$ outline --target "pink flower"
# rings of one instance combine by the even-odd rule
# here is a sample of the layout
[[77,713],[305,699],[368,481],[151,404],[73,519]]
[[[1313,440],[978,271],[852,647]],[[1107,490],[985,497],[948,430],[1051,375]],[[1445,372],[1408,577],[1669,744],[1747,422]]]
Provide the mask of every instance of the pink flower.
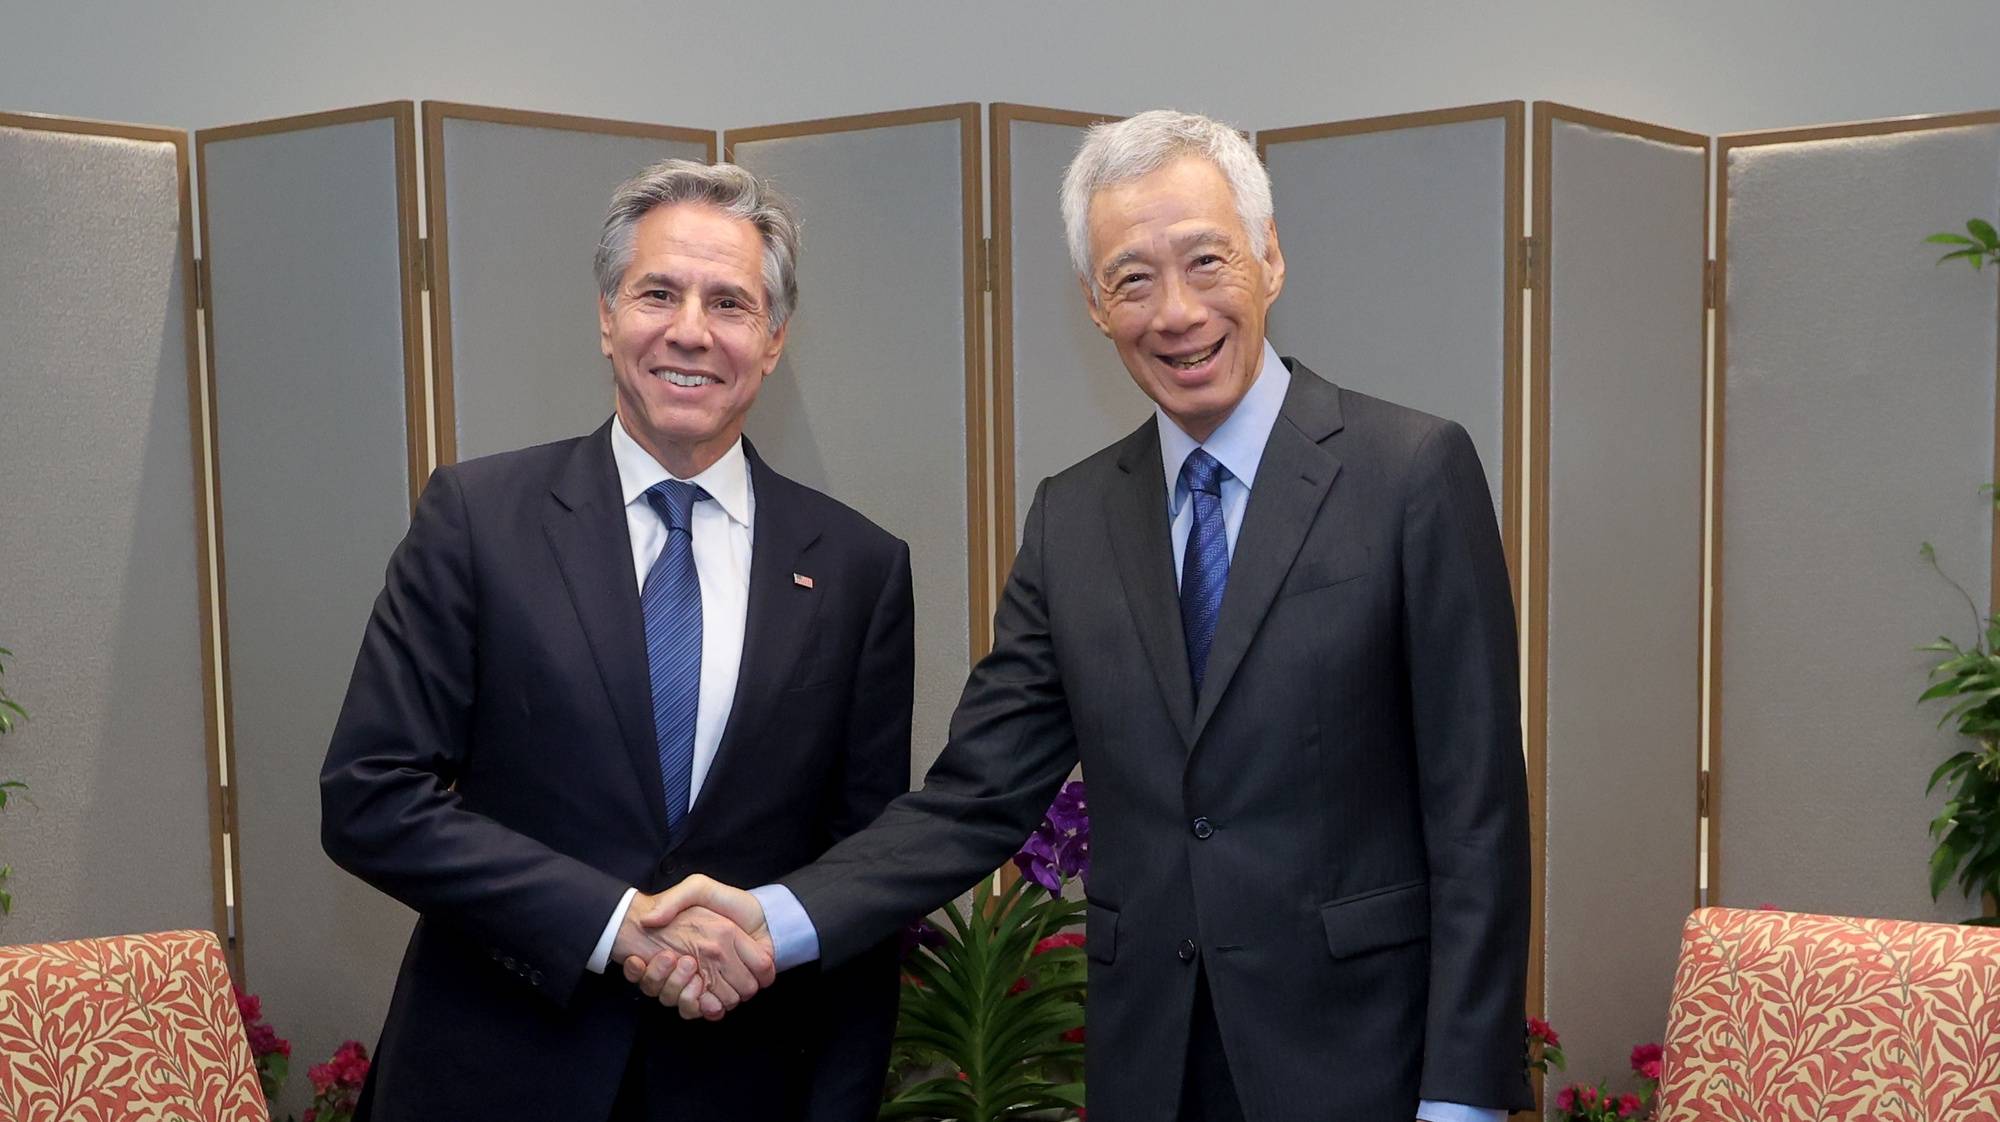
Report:
[[1576,1101],[1576,1088],[1572,1086],[1566,1086],[1556,1095],[1555,1104],[1557,1109],[1564,1112],[1569,1112],[1574,1108]]
[[1641,1108],[1641,1103],[1636,1095],[1628,1093],[1621,1096],[1618,1107],[1620,1117],[1625,1118],[1632,1117],[1638,1113]]
[[1560,1045],[1560,1038],[1556,1031],[1548,1021],[1538,1017],[1529,1017],[1527,1021],[1529,1035],[1531,1039],[1539,1040],[1549,1045]]
[[1067,1042],[1080,1044],[1085,1042],[1085,1026],[1080,1026],[1064,1031],[1061,1035],[1061,1039]]
[[261,1019],[261,999],[255,995],[245,993],[239,988],[232,986],[235,1001],[243,1021],[248,1025]]
[[1034,947],[1031,953],[1038,955],[1054,949],[1069,947],[1082,947],[1084,943],[1084,935],[1080,933],[1062,933],[1043,938]]
[[1594,1106],[1598,1098],[1598,1089],[1593,1086],[1584,1086],[1580,1088],[1578,1097],[1581,1104],[1586,1107]]
[[1663,1068],[1661,1059],[1652,1059],[1640,1067],[1639,1073],[1643,1078],[1657,1083],[1662,1077]]
[[1657,1043],[1649,1043],[1635,1046],[1630,1055],[1630,1064],[1633,1071],[1640,1072],[1647,1063],[1657,1063],[1663,1057],[1663,1050],[1661,1045]]

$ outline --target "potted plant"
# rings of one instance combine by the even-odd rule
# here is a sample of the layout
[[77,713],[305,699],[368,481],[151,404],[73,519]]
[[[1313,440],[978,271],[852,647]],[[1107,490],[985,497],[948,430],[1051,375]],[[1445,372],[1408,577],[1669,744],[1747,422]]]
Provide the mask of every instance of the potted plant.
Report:
[[[7,695],[4,682],[0,680],[0,735],[12,732],[17,722],[27,717],[27,711]],[[10,865],[0,863],[0,914],[11,914],[12,896],[6,885],[12,871]],[[11,794],[26,789],[26,783],[11,779],[0,779],[0,811],[6,808]],[[13,655],[10,649],[0,648],[0,675],[4,675],[5,660]]]
[[1087,877],[1089,836],[1084,784],[1074,780],[1063,787],[1041,824],[1013,859],[1022,876],[996,891],[990,879],[977,888],[968,912],[953,904],[941,910],[941,923],[918,923],[906,932],[903,992],[889,1085],[879,1118],[983,1122],[1060,1116],[1082,1111],[1085,968],[1080,926],[1085,905],[1063,895],[1070,881]]
[[[1935,900],[1955,876],[1966,897],[1991,903],[2000,896],[2000,652],[2000,616],[1982,620],[1976,604],[1963,587],[1943,572],[1931,542],[1920,546],[1920,555],[1962,596],[1973,617],[1972,641],[1964,647],[1946,635],[1919,649],[1939,655],[1929,674],[1930,684],[1919,701],[1945,701],[1948,707],[1937,725],[1951,724],[1972,745],[1952,755],[1933,771],[1926,788],[1927,795],[1942,785],[1947,800],[1928,828],[1936,844],[1930,862],[1930,891]],[[2000,231],[1980,218],[1966,222],[1967,234],[1936,233],[1926,241],[1953,247],[1938,262],[1965,260],[1976,272],[1990,259],[2000,265]],[[2000,920],[1989,915],[1968,919],[1967,924],[2000,925]],[[1990,483],[1981,490],[1994,494]]]

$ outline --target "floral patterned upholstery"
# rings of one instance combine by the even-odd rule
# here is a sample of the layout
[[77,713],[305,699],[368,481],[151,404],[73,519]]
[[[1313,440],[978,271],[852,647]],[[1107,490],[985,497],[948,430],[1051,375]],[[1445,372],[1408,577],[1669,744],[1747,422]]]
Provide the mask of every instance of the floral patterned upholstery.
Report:
[[2000,1122],[2000,929],[1873,919],[1855,919],[1759,910],[1704,909],[1691,916],[1685,927],[1670,1013],[1660,1116],[1663,1122],[1822,1122],[1883,1119],[1899,1122]]
[[22,1122],[106,1122],[131,1119],[170,1119],[176,1122],[269,1122],[222,954],[214,934],[202,931],[180,931],[0,948],[0,1119]]

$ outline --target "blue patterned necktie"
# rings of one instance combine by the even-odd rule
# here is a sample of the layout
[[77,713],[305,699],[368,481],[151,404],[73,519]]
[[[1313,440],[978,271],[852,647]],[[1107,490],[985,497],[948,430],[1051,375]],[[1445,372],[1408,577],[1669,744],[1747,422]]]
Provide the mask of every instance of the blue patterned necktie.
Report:
[[1189,666],[1194,692],[1199,697],[1228,573],[1229,554],[1220,493],[1221,482],[1229,473],[1204,449],[1196,448],[1181,467],[1181,483],[1188,489],[1192,512],[1182,568],[1180,602]]
[[642,592],[654,722],[670,837],[676,834],[689,808],[701,672],[702,630],[701,589],[693,555],[691,514],[694,503],[710,497],[694,484],[670,479],[659,482],[645,492],[645,498],[668,528],[667,541],[649,571]]

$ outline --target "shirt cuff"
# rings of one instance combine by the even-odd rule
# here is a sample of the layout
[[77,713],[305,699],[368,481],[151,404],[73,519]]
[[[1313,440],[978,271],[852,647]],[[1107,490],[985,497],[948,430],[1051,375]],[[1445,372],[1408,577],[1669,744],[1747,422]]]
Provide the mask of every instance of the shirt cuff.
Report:
[[1504,1110],[1425,1100],[1418,1104],[1416,1118],[1422,1122],[1504,1122],[1507,1115]]
[[605,972],[610,954],[621,924],[637,892],[637,888],[628,888],[620,900],[586,964],[586,969],[593,973],[601,974]]
[[780,971],[817,960],[820,952],[818,933],[805,910],[791,890],[780,884],[769,884],[749,890],[763,909],[767,931],[771,937],[776,968]]

